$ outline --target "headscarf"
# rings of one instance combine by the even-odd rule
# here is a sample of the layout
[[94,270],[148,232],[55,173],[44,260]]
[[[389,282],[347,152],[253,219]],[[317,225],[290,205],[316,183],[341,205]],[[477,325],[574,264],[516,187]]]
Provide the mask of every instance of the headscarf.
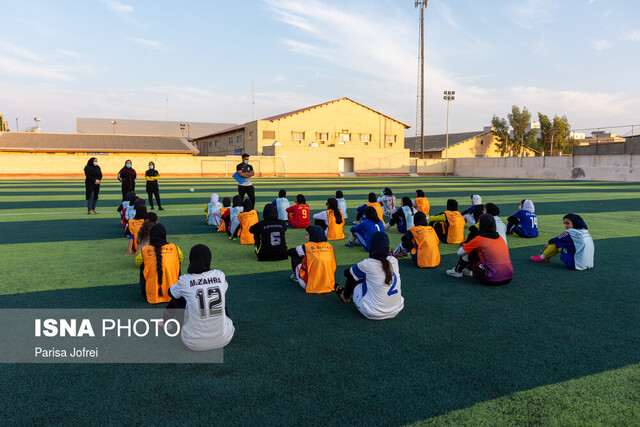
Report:
[[364,214],[366,218],[367,219],[376,223],[380,221],[377,210],[372,206],[367,206],[365,209]]
[[211,202],[214,206],[218,203],[219,199],[219,196],[215,193],[211,195]]
[[476,194],[471,196],[473,206],[482,204],[482,199],[480,195],[479,195]]
[[528,212],[533,213],[535,212],[535,208],[533,203],[532,201],[527,199],[523,202],[523,206],[522,209],[528,211]]
[[243,212],[248,212],[252,210],[253,210],[253,204],[250,199],[246,199],[243,203]]
[[309,235],[309,241],[318,243],[327,241],[327,238],[322,227],[314,225],[312,225],[308,227],[307,226],[306,230]]
[[212,253],[208,247],[202,244],[198,244],[193,246],[190,252],[189,259],[190,263],[188,268],[187,273],[192,274],[200,274],[211,270],[210,263],[211,265]]
[[139,206],[143,206],[146,204],[145,200],[136,196],[133,203],[134,208],[138,207]]
[[424,191],[422,190],[416,190],[416,197],[425,197]]
[[277,209],[273,204],[269,203],[270,204],[266,204],[263,210],[263,220],[269,221],[273,221],[278,219],[277,213]]
[[370,240],[370,246],[369,257],[381,261],[386,259],[389,255],[389,239],[386,233],[379,231],[373,234]]
[[89,176],[99,176],[101,175],[101,171],[100,166],[94,166],[92,163],[98,159],[95,157],[91,157],[84,168],[85,175],[88,177]]
[[423,212],[419,211],[415,213],[414,218],[414,226],[428,226],[428,224],[426,216]]
[[579,216],[579,215],[570,213],[566,215],[565,215],[563,219],[565,218],[571,220],[574,229],[588,229],[586,222]]
[[500,210],[498,206],[492,203],[489,203],[485,204],[485,210],[486,208],[488,214],[490,214],[494,216],[499,216],[500,214]]
[[153,212],[152,212],[145,213],[144,218],[144,219],[149,221],[151,222],[155,222],[158,220],[158,216]]
[[492,239],[496,239],[500,237],[497,232],[495,219],[493,215],[487,214],[482,214],[479,219],[479,235],[486,238]]
[[166,240],[166,230],[165,226],[161,223],[157,223],[151,228],[150,233],[150,244],[155,247],[160,247],[169,243]]
[[457,211],[458,209],[458,202],[454,199],[448,199],[447,202],[446,206],[446,210],[451,211]]
[[135,207],[135,215],[133,219],[140,220],[140,219],[144,219],[145,215],[147,212],[146,207],[143,205],[139,205]]
[[130,203],[134,201],[137,197],[134,191],[130,191],[126,193],[124,200],[130,202]]
[[392,190],[388,187],[385,187],[382,192],[382,195],[386,195],[389,196],[393,195],[393,194]]
[[119,174],[122,176],[127,176],[132,177],[132,178],[136,176],[136,171],[132,168],[134,167],[128,168],[127,169],[126,164],[127,162],[131,162],[130,160],[126,160],[125,162],[125,166],[119,171]]

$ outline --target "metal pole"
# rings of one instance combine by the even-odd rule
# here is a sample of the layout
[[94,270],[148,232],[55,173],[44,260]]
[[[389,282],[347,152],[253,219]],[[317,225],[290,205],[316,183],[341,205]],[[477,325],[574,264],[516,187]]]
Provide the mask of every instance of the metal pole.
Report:
[[[420,86],[421,90],[420,97],[420,117],[420,125],[421,133],[420,137],[421,145],[421,158],[424,159],[425,158],[424,149],[424,8],[426,7],[426,3],[423,3],[421,8],[420,21],[420,61],[421,59],[420,68],[421,72],[420,81]],[[386,134],[386,128],[385,131]]]
[[451,100],[447,99],[447,109],[446,130],[446,139],[445,160],[445,176],[447,176],[448,172],[448,149],[449,143],[448,145],[449,133],[449,105],[450,101]]
[[19,132],[18,119],[16,116],[16,132]]
[[551,157],[553,154],[553,141],[554,135],[552,132],[551,136],[551,140],[550,155]]

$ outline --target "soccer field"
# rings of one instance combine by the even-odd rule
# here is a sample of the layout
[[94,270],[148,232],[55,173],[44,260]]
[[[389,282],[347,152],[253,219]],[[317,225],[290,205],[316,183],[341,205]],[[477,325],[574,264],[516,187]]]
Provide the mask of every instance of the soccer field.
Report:
[[[469,206],[471,193],[499,206],[503,220],[516,211],[521,198],[534,201],[541,235],[534,240],[508,236],[515,278],[507,287],[483,287],[470,278],[450,278],[444,272],[456,264],[457,245],[440,245],[442,263],[434,269],[419,269],[408,259],[399,260],[405,308],[395,319],[374,322],[361,316],[353,304],[346,305],[334,294],[308,295],[290,279],[290,261],[258,263],[251,246],[242,246],[205,225],[203,208],[214,191],[222,197],[236,194],[232,179],[165,179],[159,183],[165,211],[157,212],[167,228],[168,241],[177,244],[186,255],[181,271],[186,273],[189,249],[198,242],[210,246],[213,256],[212,266],[225,272],[229,286],[226,306],[237,330],[221,364],[4,364],[0,418],[4,424],[178,424],[342,424],[397,425],[419,422],[438,424],[639,424],[640,418],[640,292],[636,271],[640,216],[639,183],[475,179],[452,177],[391,178],[255,178],[258,212],[285,187],[290,201],[303,192],[314,213],[323,209],[327,198],[342,189],[349,207],[349,225],[355,217],[355,208],[365,202],[367,193],[390,186],[398,199],[422,188],[431,202],[431,214],[442,212],[447,198],[456,198],[462,210]],[[1,180],[0,185],[0,258],[2,262],[0,308],[149,308],[141,298],[134,258],[124,256],[127,245],[116,210],[121,198],[118,182],[103,183],[95,217],[86,215],[83,180]],[[558,258],[547,264],[532,263],[528,257],[539,253],[546,241],[563,231],[562,216],[570,212],[583,216],[596,243],[595,270],[567,271]],[[333,242],[338,265],[337,280],[343,282],[342,270],[368,256],[361,248],[348,248],[341,241]],[[304,243],[304,230],[287,231],[288,247]],[[392,247],[399,243],[401,235],[394,229],[388,231]]]

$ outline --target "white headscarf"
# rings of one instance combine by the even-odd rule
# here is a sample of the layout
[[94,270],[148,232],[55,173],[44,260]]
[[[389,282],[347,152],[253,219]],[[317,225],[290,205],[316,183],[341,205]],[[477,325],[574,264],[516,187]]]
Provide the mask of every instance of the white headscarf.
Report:
[[472,204],[475,205],[473,206],[482,204],[482,200],[480,195],[472,195]]
[[218,204],[219,196],[215,193],[211,195],[211,203],[214,205]]
[[533,213],[535,212],[535,208],[533,203],[532,201],[527,199],[527,200],[524,201],[522,209],[527,211],[531,213]]

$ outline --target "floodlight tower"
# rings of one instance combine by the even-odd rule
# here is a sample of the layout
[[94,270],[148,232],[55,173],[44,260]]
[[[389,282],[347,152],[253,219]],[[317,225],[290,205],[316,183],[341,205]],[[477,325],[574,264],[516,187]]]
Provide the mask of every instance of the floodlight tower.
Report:
[[447,103],[447,108],[446,131],[446,137],[445,160],[445,166],[444,168],[445,172],[445,176],[447,176],[448,159],[449,137],[449,105],[451,101],[455,100],[455,91],[446,91],[446,89],[443,93],[443,98]]
[[415,7],[420,7],[420,17],[419,21],[420,25],[419,36],[418,72],[418,85],[417,106],[416,135],[419,131],[420,139],[420,157],[424,159],[424,11],[427,6],[428,0],[415,0]]

